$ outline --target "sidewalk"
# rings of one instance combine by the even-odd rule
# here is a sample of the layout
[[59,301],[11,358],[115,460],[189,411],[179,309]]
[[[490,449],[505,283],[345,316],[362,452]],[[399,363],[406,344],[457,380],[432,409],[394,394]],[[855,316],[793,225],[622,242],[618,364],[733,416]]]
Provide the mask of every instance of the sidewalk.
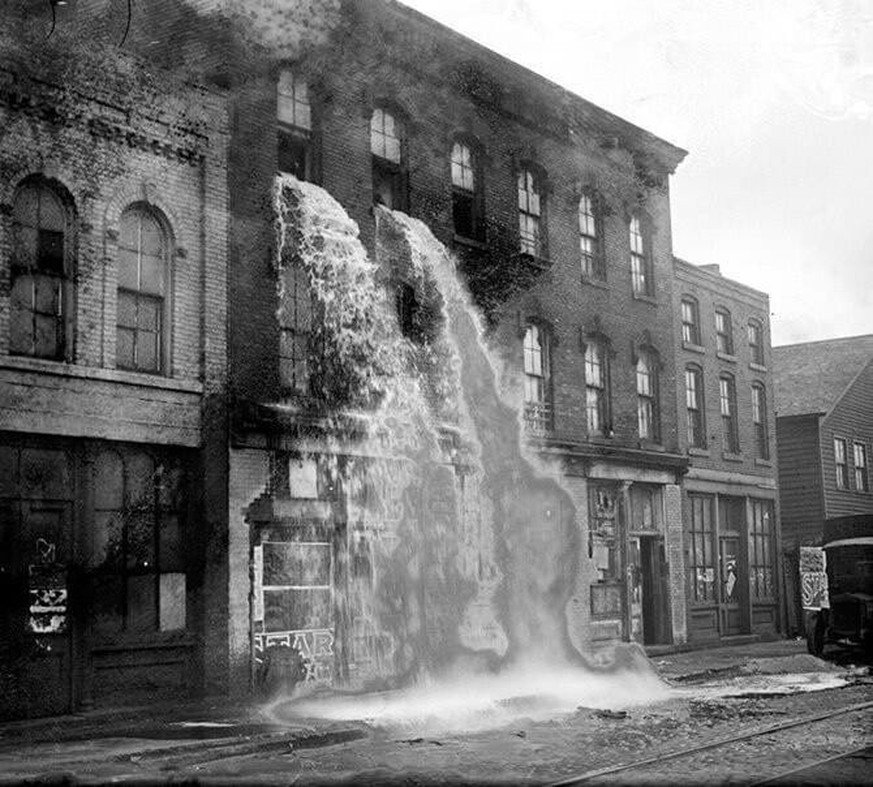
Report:
[[805,639],[787,639],[785,640],[765,641],[683,651],[650,656],[650,661],[661,677],[671,682],[693,682],[715,677],[725,677],[742,674],[823,671],[839,671],[839,667],[816,658],[808,654]]
[[[0,752],[7,752],[23,745],[82,741],[104,738],[127,738],[153,742],[165,747],[187,747],[225,745],[232,741],[268,744],[274,741],[306,746],[326,745],[364,735],[366,728],[359,724],[326,722],[322,720],[301,720],[294,724],[273,724],[264,713],[259,703],[239,699],[207,698],[140,707],[103,708],[63,716],[0,723]],[[803,640],[780,640],[672,653],[651,657],[651,663],[661,677],[672,683],[703,681],[709,678],[758,673],[828,671],[840,668],[809,656]]]

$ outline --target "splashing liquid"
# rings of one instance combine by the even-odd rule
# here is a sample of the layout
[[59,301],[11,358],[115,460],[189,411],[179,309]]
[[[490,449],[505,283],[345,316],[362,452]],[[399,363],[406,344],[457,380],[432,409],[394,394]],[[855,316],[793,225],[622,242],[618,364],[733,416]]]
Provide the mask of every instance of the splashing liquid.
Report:
[[[499,362],[486,346],[479,316],[457,274],[455,260],[422,222],[383,208],[376,209],[376,248],[379,266],[368,259],[353,221],[330,195],[319,187],[280,175],[275,190],[280,283],[295,269],[305,271],[320,318],[318,329],[323,360],[312,376],[316,393],[326,402],[367,409],[370,445],[382,445],[384,460],[360,459],[346,466],[351,534],[371,545],[371,566],[365,582],[351,583],[336,603],[353,631],[364,620],[370,674],[396,678],[387,686],[415,686],[415,693],[391,699],[292,703],[281,711],[340,717],[409,715],[411,708],[441,704],[451,713],[457,702],[469,709],[470,679],[480,700],[493,712],[499,697],[527,694],[553,698],[541,706],[552,710],[599,692],[605,696],[632,677],[635,699],[651,698],[663,691],[643,656],[632,649],[608,669],[593,668],[571,644],[565,613],[579,568],[580,535],[573,498],[562,485],[560,474],[527,448],[523,435],[520,392],[513,400],[499,393]],[[428,312],[425,329],[414,340],[404,336],[386,292],[387,274],[393,270],[413,285],[417,302]],[[383,489],[375,515],[366,500],[356,509],[356,492]],[[351,645],[346,653],[352,668],[366,669]],[[614,672],[612,683],[591,683],[596,672]]]

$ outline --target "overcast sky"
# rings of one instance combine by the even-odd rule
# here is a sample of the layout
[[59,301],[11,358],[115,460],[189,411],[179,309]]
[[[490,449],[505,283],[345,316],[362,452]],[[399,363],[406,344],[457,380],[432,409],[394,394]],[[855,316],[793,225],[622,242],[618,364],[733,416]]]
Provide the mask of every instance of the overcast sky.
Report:
[[671,182],[674,254],[696,264],[718,263],[724,275],[770,293],[774,345],[873,332],[873,0],[495,0],[403,0],[408,5],[528,67],[593,102],[689,151]]

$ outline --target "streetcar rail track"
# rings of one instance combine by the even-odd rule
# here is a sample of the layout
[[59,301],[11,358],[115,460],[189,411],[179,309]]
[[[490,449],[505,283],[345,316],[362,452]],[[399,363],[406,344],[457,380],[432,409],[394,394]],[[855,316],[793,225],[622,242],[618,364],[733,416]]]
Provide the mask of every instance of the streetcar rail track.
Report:
[[819,766],[833,762],[859,754],[868,751],[871,747],[866,745],[844,753],[834,755],[782,772],[766,779],[754,782],[750,787],[757,787],[761,785],[776,783],[786,778],[798,775],[806,771],[811,770]]
[[739,734],[725,737],[687,748],[657,755],[644,759],[589,771],[550,783],[548,787],[568,787],[591,779],[652,766],[730,744],[736,742],[778,732],[800,726],[825,720],[833,717],[866,709],[873,708],[873,701],[865,701],[822,713],[810,714],[784,722],[769,725]]

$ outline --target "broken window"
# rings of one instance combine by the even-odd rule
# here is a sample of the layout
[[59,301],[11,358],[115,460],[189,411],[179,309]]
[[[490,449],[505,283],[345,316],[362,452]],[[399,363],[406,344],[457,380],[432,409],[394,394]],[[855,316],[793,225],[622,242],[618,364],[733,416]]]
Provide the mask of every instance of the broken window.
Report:
[[116,366],[120,368],[144,372],[159,373],[169,368],[165,358],[167,343],[169,316],[167,309],[169,272],[170,242],[162,219],[155,210],[140,203],[129,208],[122,214],[119,243],[117,309]]
[[186,488],[183,462],[179,457],[159,456],[137,449],[101,450],[94,463],[94,522],[91,557],[94,605],[94,629],[99,634],[112,634],[127,631],[149,632],[184,629],[187,625],[186,604],[186,565],[184,543]]
[[307,83],[287,69],[280,72],[277,87],[277,146],[278,168],[280,172],[290,174],[301,180],[312,180],[312,111]]
[[401,123],[393,114],[382,108],[375,108],[371,119],[370,132],[372,162],[373,202],[393,210],[406,210],[407,206],[404,129]]
[[456,141],[453,145],[451,153],[451,169],[454,233],[460,237],[482,241],[485,239],[482,198],[481,179],[479,172],[477,151],[473,145],[465,141]]
[[71,349],[74,313],[72,216],[58,190],[40,178],[32,178],[19,187],[14,197],[12,218],[13,248],[11,271],[9,353],[55,360],[68,360]]

